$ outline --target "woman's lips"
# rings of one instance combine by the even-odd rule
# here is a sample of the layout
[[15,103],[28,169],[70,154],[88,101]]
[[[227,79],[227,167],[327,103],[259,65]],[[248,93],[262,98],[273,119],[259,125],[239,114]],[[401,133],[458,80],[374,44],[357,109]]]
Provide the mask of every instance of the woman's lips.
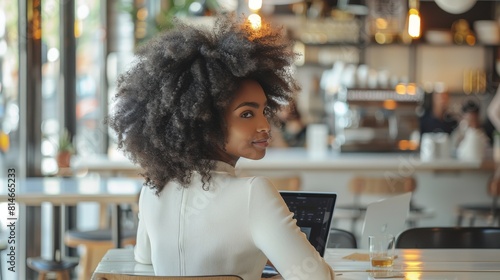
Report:
[[253,145],[257,145],[256,146],[265,148],[269,146],[269,138],[265,138],[265,139],[256,140],[252,142]]

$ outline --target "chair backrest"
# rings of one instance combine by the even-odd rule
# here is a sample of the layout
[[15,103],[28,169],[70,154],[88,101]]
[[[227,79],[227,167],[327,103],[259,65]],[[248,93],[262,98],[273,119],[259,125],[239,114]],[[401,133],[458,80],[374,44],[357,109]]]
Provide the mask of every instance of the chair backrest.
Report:
[[478,249],[495,248],[500,248],[500,228],[496,227],[426,227],[424,228],[412,228],[405,231],[398,236],[396,243],[396,248],[451,248],[474,248]]
[[273,184],[276,188],[277,189],[281,191],[299,191],[301,188],[301,177],[299,176],[285,176],[281,177],[267,177]]
[[378,177],[358,176],[354,176],[349,182],[349,189],[352,193],[357,194],[400,194],[414,191],[416,188],[416,181],[414,177]]
[[328,240],[327,248],[357,248],[357,243],[356,238],[353,233],[342,229],[340,229],[334,228],[336,229],[331,229],[330,232]]
[[[362,197],[371,196],[375,196],[379,198],[382,198],[415,191],[417,183],[414,177],[398,177],[376,176],[354,176],[349,182],[349,190],[353,195],[353,201],[354,205],[363,205],[362,201]],[[412,202],[410,202],[410,206],[412,209]]]
[[238,276],[232,275],[204,276],[160,276],[138,275],[117,274],[111,273],[97,273],[99,272],[93,274],[92,280],[242,280],[242,278]]

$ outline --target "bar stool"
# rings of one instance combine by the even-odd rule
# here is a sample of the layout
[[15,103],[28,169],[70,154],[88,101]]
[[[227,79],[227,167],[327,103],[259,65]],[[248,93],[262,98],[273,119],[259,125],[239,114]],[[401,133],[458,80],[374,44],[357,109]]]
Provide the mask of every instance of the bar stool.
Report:
[[0,241],[0,280],[4,277],[2,277],[3,272],[1,263],[2,263],[1,259],[1,255],[4,250],[7,249],[7,243],[5,243],[2,241]]
[[[135,245],[137,232],[137,223],[136,219],[138,211],[138,206],[135,202],[131,207],[133,221],[133,225],[123,226],[121,221],[124,214],[119,204],[114,205],[113,214],[113,225],[110,229],[103,220],[103,211],[101,211],[101,228],[94,230],[79,230],[75,229],[66,231],[64,238],[64,244],[69,247],[83,249],[80,258],[80,262],[78,276],[78,280],[86,280],[92,278],[92,273],[96,268],[99,262],[109,249]],[[113,226],[118,231],[116,237],[113,236]],[[105,209],[106,205],[102,204],[101,210]]]
[[70,270],[74,268],[79,263],[67,261],[59,261],[47,260],[40,257],[35,258],[28,258],[27,263],[28,267],[38,272],[38,280],[45,280],[49,273],[56,273],[56,280],[70,280]]
[[[101,228],[94,230],[85,230],[83,231],[75,229],[66,231],[64,239],[65,245],[72,248],[82,248],[83,252],[80,257],[80,261],[78,277],[79,280],[86,280],[91,279],[93,273],[102,258],[109,249],[135,245],[136,241],[137,224],[138,204],[140,193],[138,193],[136,202],[130,205],[133,225],[126,227],[122,227],[122,209],[119,203],[113,206],[113,211],[112,228],[103,227],[106,223],[106,207],[103,203],[101,206],[101,215],[100,220]],[[118,231],[114,237],[113,227]]]
[[64,260],[61,257],[60,229],[61,215],[62,208],[58,205],[52,205],[53,210],[52,214],[53,224],[53,238],[52,259],[45,259],[41,257],[31,257],[27,258],[27,266],[38,273],[38,280],[45,280],[48,275],[52,273],[56,275],[56,280],[70,280],[70,270],[77,266],[78,263],[76,262]]

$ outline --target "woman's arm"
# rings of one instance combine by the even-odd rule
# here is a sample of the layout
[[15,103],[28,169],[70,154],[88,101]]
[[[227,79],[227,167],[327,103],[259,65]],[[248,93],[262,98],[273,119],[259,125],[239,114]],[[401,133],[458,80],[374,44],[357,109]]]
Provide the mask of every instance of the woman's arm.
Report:
[[138,225],[136,240],[136,244],[134,250],[134,256],[136,261],[140,263],[147,264],[151,264],[151,247],[149,238],[144,220],[141,217],[141,213],[145,213],[142,211],[143,207],[147,207],[147,203],[144,202],[144,191],[148,191],[147,187],[143,187],[139,199]]
[[268,258],[284,279],[334,279],[334,273],[332,269],[312,246],[304,234],[296,224],[296,221],[279,193],[269,180],[257,177],[252,183],[252,187],[249,205],[249,211],[252,236],[257,246]]

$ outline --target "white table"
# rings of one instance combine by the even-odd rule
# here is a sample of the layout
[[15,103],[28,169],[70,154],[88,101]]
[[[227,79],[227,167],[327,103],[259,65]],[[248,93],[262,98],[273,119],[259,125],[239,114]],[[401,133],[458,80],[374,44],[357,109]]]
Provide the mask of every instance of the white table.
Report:
[[[409,280],[423,279],[458,280],[472,279],[493,280],[500,280],[500,249],[406,249],[397,251],[398,257],[394,265],[395,274],[400,275]],[[344,257],[355,253],[366,254],[366,251],[359,249],[326,249],[325,260],[335,271],[337,280],[345,280],[370,279],[369,273],[370,265],[368,261],[361,261],[344,259]],[[134,261],[132,248],[109,250],[96,268],[96,272],[141,275],[154,275],[152,265],[144,265]]]
[[[397,249],[397,256],[394,266],[395,270],[407,272],[496,272],[500,280],[500,249]],[[343,258],[353,253],[367,254],[367,250],[355,249],[327,249],[325,255],[325,259],[335,271],[341,272],[364,271],[371,269],[369,261],[355,261]]]
[[[33,234],[37,231],[35,227],[39,221],[31,221],[24,213],[18,214],[19,209],[21,204],[29,208],[35,208],[41,206],[42,203],[48,203],[52,204],[53,210],[53,233],[54,231],[52,254],[54,260],[58,259],[61,251],[61,228],[60,223],[62,206],[73,206],[81,202],[94,202],[114,205],[112,222],[113,238],[117,248],[121,246],[120,203],[133,203],[137,201],[138,194],[142,186],[143,180],[139,179],[123,178],[82,178],[74,177],[70,178],[48,177],[39,177],[35,178],[16,178],[15,189],[16,215],[7,217],[17,223],[26,223],[26,240],[20,240],[21,244],[25,245],[29,238],[34,238]],[[0,188],[0,202],[8,202],[9,194],[7,188]],[[26,248],[32,253],[25,257],[30,257],[37,256],[33,252],[40,254],[40,248]],[[35,211],[28,210],[29,213],[34,213]],[[5,178],[3,182],[8,182]],[[22,248],[19,244],[17,248]]]
[[[81,202],[94,202],[108,204],[115,204],[118,208],[121,203],[135,203],[143,183],[143,179],[121,178],[101,178],[73,177],[69,178],[49,177],[39,177],[35,178],[18,179],[16,183],[15,202],[23,204],[27,206],[39,206],[45,202],[51,203],[54,207],[65,206],[73,206]],[[113,219],[115,236],[117,238],[116,243],[119,247],[119,241],[120,227],[116,227],[121,219]],[[0,188],[0,201],[6,202],[9,197],[6,188]],[[114,213],[115,217],[120,214],[119,207]],[[59,212],[58,207],[53,212]]]
[[[81,202],[120,203],[132,203],[136,201],[138,193],[142,187],[143,179],[123,178],[76,177],[65,178],[57,177],[32,177],[24,179],[16,178],[16,202],[31,206],[38,206],[45,201],[57,205],[75,205]],[[8,193],[6,188],[0,188],[0,201],[6,202],[8,197]],[[4,177],[3,182],[8,182]]]

